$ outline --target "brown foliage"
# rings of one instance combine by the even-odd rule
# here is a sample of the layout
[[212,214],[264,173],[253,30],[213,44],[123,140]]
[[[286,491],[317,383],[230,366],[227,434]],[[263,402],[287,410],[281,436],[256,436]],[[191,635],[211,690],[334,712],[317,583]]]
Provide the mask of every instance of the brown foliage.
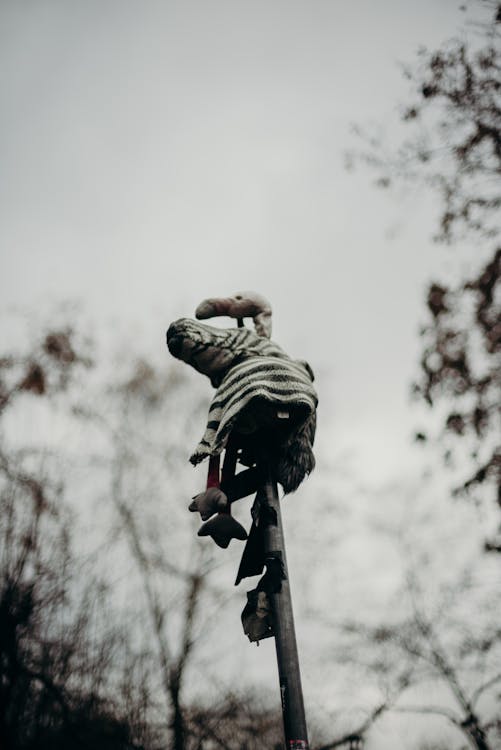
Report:
[[[491,244],[500,230],[499,217],[501,204],[501,4],[492,0],[478,0],[473,6],[478,19],[465,29],[473,34],[448,41],[435,51],[420,50],[418,64],[404,72],[413,89],[412,100],[402,113],[402,121],[409,136],[398,146],[385,150],[382,141],[368,139],[369,151],[360,157],[379,173],[378,185],[387,187],[407,181],[414,183],[419,179],[436,193],[440,201],[439,230],[435,240],[451,244],[458,239],[472,239],[472,255],[479,257],[476,270],[466,279],[455,285],[435,280],[428,287],[426,302],[430,318],[422,330],[423,345],[419,375],[412,390],[432,408],[439,401],[447,406],[441,438],[451,435],[471,445],[469,473],[455,493],[469,495],[483,485],[501,485],[500,452],[490,446],[498,426],[499,404],[501,400],[499,357],[501,346],[501,247]],[[452,451],[448,448],[444,454],[445,464],[451,464]],[[423,443],[427,436],[420,430],[415,439]],[[497,500],[501,506],[501,492],[498,488]]]

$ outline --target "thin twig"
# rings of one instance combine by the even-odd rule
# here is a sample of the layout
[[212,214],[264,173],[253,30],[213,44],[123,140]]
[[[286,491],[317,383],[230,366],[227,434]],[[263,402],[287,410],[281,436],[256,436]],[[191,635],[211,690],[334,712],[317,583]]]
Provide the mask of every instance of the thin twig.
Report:
[[372,711],[372,712],[362,725],[355,730],[339,738],[321,746],[316,750],[332,750],[345,744],[359,740],[363,738],[365,734],[380,716],[388,707],[386,703],[384,703]]
[[501,672],[490,679],[485,683],[476,689],[473,694],[471,700],[471,705],[474,706],[483,692],[484,692],[498,682],[501,681]]

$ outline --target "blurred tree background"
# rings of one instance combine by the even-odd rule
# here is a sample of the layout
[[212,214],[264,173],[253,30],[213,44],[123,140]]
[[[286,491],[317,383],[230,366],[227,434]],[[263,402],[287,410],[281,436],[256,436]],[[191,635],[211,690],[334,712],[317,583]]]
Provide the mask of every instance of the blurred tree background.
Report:
[[[360,133],[368,145],[368,150],[356,156],[378,172],[377,185],[387,189],[419,184],[436,195],[438,208],[436,242],[453,247],[460,243],[467,246],[468,272],[464,275],[465,264],[459,249],[454,280],[442,279],[430,282],[426,297],[428,320],[420,332],[423,341],[420,368],[413,392],[432,408],[439,408],[442,425],[438,438],[446,465],[452,466],[457,452],[461,478],[453,494],[471,498],[477,502],[489,502],[489,496],[501,507],[501,457],[498,446],[499,432],[501,321],[500,287],[501,251],[499,244],[501,197],[501,5],[490,0],[480,0],[473,6],[481,11],[479,19],[469,22],[462,36],[451,40],[436,50],[420,49],[418,65],[404,68],[404,74],[412,86],[412,100],[402,108],[401,119],[406,131],[400,143],[390,145],[381,137]],[[501,551],[496,541],[486,541],[486,549]],[[424,442],[429,438],[424,430],[416,434],[417,442]]]
[[[415,440],[441,453],[447,471],[451,470],[456,480],[450,495],[435,500],[443,504],[443,514],[426,501],[421,513],[413,513],[400,524],[387,520],[386,529],[400,548],[402,576],[397,609],[375,622],[345,621],[338,658],[363,669],[378,686],[380,702],[378,717],[386,711],[426,717],[438,717],[470,746],[482,750],[501,746],[499,592],[493,584],[499,572],[497,562],[485,559],[477,542],[463,558],[447,544],[461,544],[462,533],[450,514],[461,515],[455,499],[468,499],[479,512],[501,506],[501,455],[500,451],[501,249],[499,245],[501,194],[501,3],[485,0],[460,7],[464,13],[472,7],[478,11],[475,21],[468,21],[461,34],[434,50],[420,49],[417,63],[403,68],[404,76],[411,82],[411,100],[401,108],[402,137],[400,143],[359,127],[354,128],[366,146],[348,155],[348,167],[364,165],[377,172],[376,185],[387,190],[420,187],[436,195],[438,229],[433,239],[457,251],[453,277],[430,281],[425,298],[428,321],[421,327],[422,355],[412,394],[427,404],[432,413],[431,428],[417,430]],[[499,514],[490,535],[483,543],[483,554],[501,551]],[[449,529],[439,532],[440,516]]]
[[[228,585],[240,550],[231,548],[224,559],[206,542],[199,544],[186,506],[200,484],[185,458],[202,433],[209,394],[200,379],[178,364],[143,353],[135,342],[96,344],[68,314],[54,326],[30,323],[18,346],[2,352],[0,364],[0,744],[5,750],[67,747],[196,750],[281,747],[281,718],[278,690],[251,689],[253,675],[234,678],[229,669],[233,632],[248,649],[235,617],[244,599]],[[438,241],[458,250],[455,278],[431,280],[425,299],[427,320],[422,329],[422,356],[413,393],[431,408],[431,427],[416,432],[417,442],[440,454],[457,479],[451,499],[439,470],[412,486],[380,490],[359,486],[351,473],[323,458],[303,491],[310,512],[289,508],[307,544],[290,553],[295,560],[298,623],[305,636],[303,669],[313,748],[379,749],[397,745],[418,750],[494,750],[501,747],[501,630],[499,626],[499,566],[500,536],[494,527],[486,540],[477,516],[489,505],[500,505],[499,404],[499,210],[501,206],[501,4],[478,0],[479,18],[465,36],[434,50],[421,50],[417,64],[404,70],[412,88],[412,100],[402,108],[403,143],[396,147],[370,135],[368,149],[354,158],[376,169],[379,186],[389,190],[419,181],[438,197]],[[335,530],[319,529],[317,517],[328,513]],[[370,546],[371,560],[363,563],[360,547]],[[474,502],[458,504],[459,495]]]
[[212,550],[195,537],[186,508],[185,457],[177,437],[197,435],[205,415],[206,397],[197,398],[200,389],[175,369],[158,370],[129,352],[123,365],[125,377],[116,373],[108,380],[90,355],[91,343],[70,326],[63,329],[35,332],[28,350],[10,353],[1,359],[1,470],[0,727],[1,748],[133,748],[258,747],[265,737],[271,746],[280,739],[280,716],[255,697],[223,688],[209,706],[193,704],[183,695],[183,682],[201,639],[208,640],[229,596],[211,580]]

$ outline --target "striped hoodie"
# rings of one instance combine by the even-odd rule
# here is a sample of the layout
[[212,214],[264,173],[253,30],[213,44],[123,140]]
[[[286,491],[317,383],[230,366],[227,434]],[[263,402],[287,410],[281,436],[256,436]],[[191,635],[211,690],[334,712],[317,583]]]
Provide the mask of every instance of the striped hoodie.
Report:
[[167,333],[167,344],[172,354],[195,367],[200,372],[206,374],[217,389],[209,408],[208,420],[204,435],[189,460],[195,465],[209,456],[221,453],[237,421],[241,430],[243,418],[250,433],[252,429],[253,414],[258,415],[262,404],[271,405],[278,410],[287,410],[290,415],[290,431],[284,437],[282,454],[285,462],[295,464],[285,468],[285,477],[279,479],[286,491],[292,491],[313,468],[314,460],[311,450],[314,438],[317,395],[312,385],[313,373],[306,362],[292,359],[275,343],[245,328],[219,329],[188,319],[180,319],[171,325]]

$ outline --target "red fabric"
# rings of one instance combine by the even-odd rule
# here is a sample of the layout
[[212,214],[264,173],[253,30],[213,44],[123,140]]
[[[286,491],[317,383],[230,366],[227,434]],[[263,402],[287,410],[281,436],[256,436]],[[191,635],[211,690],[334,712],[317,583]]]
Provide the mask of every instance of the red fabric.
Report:
[[213,487],[220,488],[220,455],[218,454],[216,455],[210,456],[209,462],[209,466],[207,484],[207,489]]

